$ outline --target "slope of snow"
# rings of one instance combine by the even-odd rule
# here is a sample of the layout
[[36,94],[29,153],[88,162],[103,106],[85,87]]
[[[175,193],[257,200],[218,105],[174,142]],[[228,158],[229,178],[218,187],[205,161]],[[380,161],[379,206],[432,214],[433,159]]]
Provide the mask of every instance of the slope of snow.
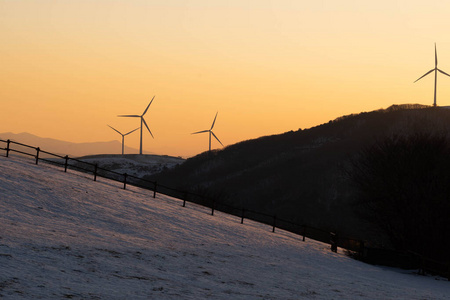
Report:
[[247,220],[241,226],[239,218],[220,213],[211,216],[209,210],[189,203],[184,209],[180,200],[160,195],[154,200],[151,192],[135,188],[121,190],[121,184],[103,179],[93,182],[91,177],[71,171],[67,174],[58,168],[44,165],[35,166],[31,160],[0,157],[0,297],[7,299],[222,299],[449,299],[450,283],[439,278],[419,276],[413,272],[368,265],[348,258],[342,252],[332,253],[328,245],[310,240],[303,242],[299,236],[279,230],[273,234],[270,227]]

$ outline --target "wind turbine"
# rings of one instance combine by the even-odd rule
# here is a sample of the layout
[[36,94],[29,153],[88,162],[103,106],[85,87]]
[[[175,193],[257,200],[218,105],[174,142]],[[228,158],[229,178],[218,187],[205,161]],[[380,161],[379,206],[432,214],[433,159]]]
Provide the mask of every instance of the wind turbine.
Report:
[[434,71],[435,72],[435,76],[434,93],[434,101],[433,106],[436,106],[436,99],[437,81],[437,75],[438,71],[441,73],[450,77],[450,75],[443,71],[437,68],[438,61],[437,57],[437,53],[436,44],[435,42],[435,68],[430,70],[414,82],[414,83],[421,79],[427,75]]
[[218,112],[217,112],[215,116],[214,120],[210,129],[192,133],[192,134],[196,134],[209,132],[209,153],[211,150],[211,135],[223,146],[224,146],[214,133],[212,130],[213,128],[214,127]]
[[122,155],[124,155],[124,140],[125,136],[130,134],[140,128],[137,128],[125,134],[122,134],[122,133],[111,126],[110,125],[106,125],[108,126],[112,129],[118,133],[122,136]]
[[149,128],[144,118],[144,116],[148,110],[153,101],[155,97],[154,95],[152,99],[145,110],[142,115],[118,115],[118,117],[132,117],[139,118],[141,119],[140,134],[140,153],[142,156],[142,151],[143,133],[143,125],[145,125],[145,126],[153,138],[154,138],[152,133]]

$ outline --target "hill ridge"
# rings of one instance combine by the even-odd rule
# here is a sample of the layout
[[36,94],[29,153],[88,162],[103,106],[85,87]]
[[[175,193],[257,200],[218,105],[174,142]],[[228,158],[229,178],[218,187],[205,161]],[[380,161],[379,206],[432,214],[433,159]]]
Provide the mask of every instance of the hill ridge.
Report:
[[229,204],[236,207],[246,207],[311,225],[315,227],[334,229],[347,235],[362,239],[373,240],[372,236],[367,236],[368,229],[364,221],[359,220],[352,210],[353,195],[351,184],[345,176],[349,162],[360,150],[387,136],[398,134],[404,135],[416,132],[446,132],[450,138],[450,110],[414,104],[394,105],[388,108],[340,117],[323,124],[308,129],[293,131],[242,142],[229,146],[222,150],[203,153],[187,160],[181,166],[147,177],[163,184],[220,196]]

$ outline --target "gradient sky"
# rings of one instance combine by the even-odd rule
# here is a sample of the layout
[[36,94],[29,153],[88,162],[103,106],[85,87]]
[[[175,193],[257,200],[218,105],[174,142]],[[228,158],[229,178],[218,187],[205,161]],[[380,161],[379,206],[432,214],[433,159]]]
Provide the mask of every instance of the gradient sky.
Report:
[[[439,68],[450,73],[450,1],[339,0],[329,1],[272,0],[189,1],[163,0],[116,0],[38,1],[0,0],[0,108],[0,132],[27,132],[40,136],[75,142],[122,140],[119,134],[108,128],[107,123],[125,133],[139,126],[139,119],[117,118],[118,114],[141,114],[155,94],[155,99],[145,118],[156,139],[145,133],[143,149],[154,153],[188,157],[208,149],[208,135],[191,135],[191,133],[209,128],[217,111],[218,115],[214,131],[225,146],[244,140],[314,126],[343,115],[384,108],[393,104],[416,103],[432,105],[434,76],[430,75],[418,82],[412,82],[434,67],[434,42],[438,45]],[[438,105],[450,105],[450,77],[438,75]],[[139,132],[126,137],[127,146],[139,148]],[[213,149],[221,145],[213,142]]]

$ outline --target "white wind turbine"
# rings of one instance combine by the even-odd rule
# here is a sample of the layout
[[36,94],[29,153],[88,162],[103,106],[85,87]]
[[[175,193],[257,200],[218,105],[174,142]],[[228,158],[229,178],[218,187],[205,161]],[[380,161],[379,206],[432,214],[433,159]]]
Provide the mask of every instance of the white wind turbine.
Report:
[[443,71],[437,68],[438,61],[437,57],[437,53],[436,44],[435,42],[435,68],[429,71],[422,76],[414,82],[414,83],[421,79],[427,75],[434,71],[435,73],[434,93],[434,101],[433,106],[436,106],[436,99],[437,81],[437,75],[438,71],[441,73],[450,77],[450,75]]
[[124,140],[125,136],[130,134],[140,128],[137,128],[125,134],[122,134],[121,132],[109,125],[106,126],[108,126],[112,129],[118,133],[122,136],[122,155],[124,155]]
[[149,128],[144,118],[144,116],[148,110],[153,101],[155,96],[154,95],[152,99],[145,110],[142,115],[118,115],[118,117],[132,117],[139,118],[141,119],[140,134],[140,153],[142,156],[142,152],[143,134],[143,125],[145,125],[145,126],[153,138],[154,138],[152,133]]
[[211,127],[209,130],[205,130],[197,132],[192,133],[192,134],[196,134],[209,132],[209,151],[211,151],[211,135],[223,146],[224,146],[214,133],[212,130],[213,128],[214,127],[218,112],[217,112]]

